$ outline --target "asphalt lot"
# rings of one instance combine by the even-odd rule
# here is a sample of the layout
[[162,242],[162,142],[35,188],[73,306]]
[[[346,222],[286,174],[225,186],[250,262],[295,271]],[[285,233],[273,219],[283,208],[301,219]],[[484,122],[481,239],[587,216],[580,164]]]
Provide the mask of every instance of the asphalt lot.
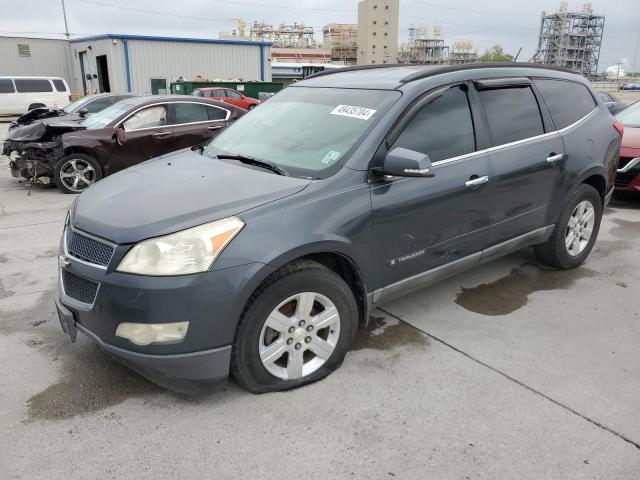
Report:
[[[362,332],[342,368],[320,383],[291,392],[262,395],[250,395],[231,382],[223,392],[187,399],[161,390],[112,361],[81,334],[73,345],[61,333],[53,301],[57,269],[56,252],[65,214],[74,197],[50,188],[32,187],[30,192],[9,175],[6,158],[0,158],[0,450],[0,477],[28,479],[288,478],[523,479],[632,479],[640,476],[640,199],[614,202],[607,210],[596,248],[584,267],[563,273],[542,268],[528,250],[460,275],[374,311],[370,331]],[[7,124],[0,124],[0,139],[4,138]]]

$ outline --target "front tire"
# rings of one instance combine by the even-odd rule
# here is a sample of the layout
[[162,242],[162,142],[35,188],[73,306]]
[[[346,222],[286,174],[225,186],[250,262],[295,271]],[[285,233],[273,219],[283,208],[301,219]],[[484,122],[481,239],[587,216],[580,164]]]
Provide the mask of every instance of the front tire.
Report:
[[568,269],[576,267],[583,263],[590,253],[595,243],[600,227],[603,210],[603,203],[600,194],[592,185],[582,184],[576,190],[567,202],[552,233],[551,237],[543,244],[536,248],[536,253],[541,261],[551,266],[562,269]]
[[242,387],[254,393],[261,393],[296,388],[324,378],[342,363],[355,335],[358,319],[358,310],[352,291],[339,275],[318,263],[310,261],[299,261],[282,268],[270,276],[249,300],[238,326],[232,351],[231,372]]
[[94,158],[89,155],[80,153],[72,153],[59,160],[54,167],[54,173],[53,180],[57,187],[64,193],[71,194],[80,193],[102,178],[102,171],[100,165]]

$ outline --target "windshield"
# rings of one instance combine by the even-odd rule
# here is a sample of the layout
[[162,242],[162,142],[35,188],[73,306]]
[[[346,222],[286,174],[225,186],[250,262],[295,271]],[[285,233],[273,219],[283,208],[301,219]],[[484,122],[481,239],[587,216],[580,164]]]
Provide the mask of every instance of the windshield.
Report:
[[623,123],[624,127],[631,127],[640,128],[640,100],[620,112],[616,115],[616,119]]
[[93,114],[82,122],[81,125],[88,129],[96,129],[103,128],[111,122],[127,111],[132,107],[132,103],[125,101],[121,101],[94,114]]
[[73,102],[69,104],[63,108],[63,111],[68,114],[77,111],[90,101],[94,97],[88,96],[87,96]]
[[325,178],[335,173],[346,160],[348,153],[371,128],[384,113],[400,96],[398,91],[364,90],[328,88],[288,87],[241,118],[215,138],[206,148],[205,153],[211,157],[221,154],[249,157],[274,163],[292,175],[307,178]]

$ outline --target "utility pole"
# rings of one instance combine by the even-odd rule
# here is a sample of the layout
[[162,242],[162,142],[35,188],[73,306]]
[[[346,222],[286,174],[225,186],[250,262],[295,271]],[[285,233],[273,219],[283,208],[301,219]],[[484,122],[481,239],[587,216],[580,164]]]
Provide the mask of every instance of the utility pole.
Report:
[[63,15],[65,27],[65,34],[67,39],[71,38],[70,37],[67,20],[66,14],[65,1],[66,0],[61,0],[62,6]]

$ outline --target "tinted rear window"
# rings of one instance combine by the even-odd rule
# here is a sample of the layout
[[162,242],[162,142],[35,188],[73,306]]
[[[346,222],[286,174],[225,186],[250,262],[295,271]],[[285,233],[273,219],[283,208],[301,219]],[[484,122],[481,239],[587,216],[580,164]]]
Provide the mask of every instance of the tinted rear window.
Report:
[[53,81],[56,91],[61,92],[66,92],[67,89],[63,81],[59,79],[53,80]]
[[582,84],[568,81],[545,79],[537,79],[533,81],[541,93],[545,103],[552,117],[554,123],[557,129],[561,129],[574,123],[589,113],[596,105],[594,100],[586,86]]
[[15,79],[14,82],[15,82],[16,90],[20,93],[49,92],[53,92],[53,88],[50,81],[46,79]]
[[509,88],[479,91],[485,109],[494,147],[500,145],[540,135],[544,133],[543,125],[538,104],[531,88]]
[[12,80],[10,79],[0,79],[0,93],[14,93],[15,91]]

